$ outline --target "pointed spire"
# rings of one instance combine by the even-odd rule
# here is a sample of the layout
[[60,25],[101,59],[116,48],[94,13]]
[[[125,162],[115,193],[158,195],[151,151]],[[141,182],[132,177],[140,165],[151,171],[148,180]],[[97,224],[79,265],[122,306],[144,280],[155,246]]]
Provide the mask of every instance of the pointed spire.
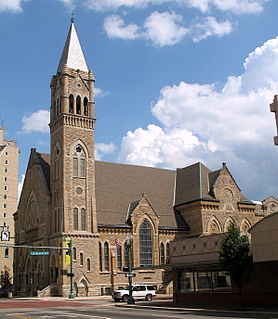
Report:
[[79,69],[79,70],[88,72],[89,70],[82,50],[74,24],[74,20],[72,17],[71,21],[71,25],[69,31],[63,51],[59,64],[57,72],[61,72],[64,66],[67,65],[67,67],[74,69]]

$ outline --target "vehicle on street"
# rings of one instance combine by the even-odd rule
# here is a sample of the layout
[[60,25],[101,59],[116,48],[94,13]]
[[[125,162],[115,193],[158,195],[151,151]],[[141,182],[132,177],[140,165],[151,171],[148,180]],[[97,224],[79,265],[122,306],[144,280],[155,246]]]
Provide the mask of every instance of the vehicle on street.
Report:
[[[132,297],[135,299],[142,299],[147,301],[151,301],[156,295],[156,288],[152,285],[147,285],[140,284],[136,285],[132,285]],[[114,290],[112,294],[112,298],[116,301],[122,301],[127,302],[129,294],[128,286],[127,288]]]

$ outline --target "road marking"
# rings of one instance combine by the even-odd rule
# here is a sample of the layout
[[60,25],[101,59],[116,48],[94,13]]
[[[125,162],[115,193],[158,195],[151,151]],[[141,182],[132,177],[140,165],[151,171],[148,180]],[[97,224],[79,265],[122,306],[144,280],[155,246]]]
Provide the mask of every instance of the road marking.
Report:
[[11,314],[7,314],[7,316],[12,316],[16,318],[27,319],[35,319],[33,317],[25,316],[25,315]]

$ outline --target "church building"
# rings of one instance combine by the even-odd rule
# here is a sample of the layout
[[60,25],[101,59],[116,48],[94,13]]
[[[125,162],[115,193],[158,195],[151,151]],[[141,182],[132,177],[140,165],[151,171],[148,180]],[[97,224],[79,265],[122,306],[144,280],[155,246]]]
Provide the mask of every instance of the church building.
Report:
[[[94,157],[95,148],[94,141],[95,117],[94,87],[95,79],[92,71],[88,67],[73,23],[72,21],[56,74],[51,81],[50,154],[39,153],[35,148],[32,148],[17,212],[14,215],[16,245],[64,248],[72,244],[72,256],[68,256],[66,250],[44,248],[45,256],[30,253],[41,249],[19,248],[15,249],[14,258],[14,280],[15,292],[19,295],[50,295],[69,296],[71,279],[75,295],[88,295],[108,294],[114,289],[128,285],[123,267],[128,265],[128,242],[132,237],[132,264],[137,268],[133,282],[156,285],[160,291],[170,289],[173,274],[162,267],[169,262],[170,242],[191,237],[225,232],[231,222],[235,222],[242,230],[246,230],[267,214],[267,209],[252,202],[244,196],[225,163],[216,171],[212,171],[200,162],[181,169],[172,170],[98,161]],[[161,269],[147,269],[152,265],[161,265]],[[71,257],[74,277],[70,277],[71,273]]]

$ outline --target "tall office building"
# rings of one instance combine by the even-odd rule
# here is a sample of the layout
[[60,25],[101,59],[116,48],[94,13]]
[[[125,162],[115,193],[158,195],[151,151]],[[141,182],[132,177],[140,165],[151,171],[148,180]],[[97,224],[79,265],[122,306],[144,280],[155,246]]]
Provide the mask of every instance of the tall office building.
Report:
[[[10,245],[14,243],[14,228],[13,215],[15,212],[17,207],[18,191],[18,166],[19,150],[16,141],[5,139],[4,135],[5,131],[4,127],[0,127],[0,198],[0,241],[1,245],[7,244]],[[0,246],[0,270],[1,272],[6,264],[10,269],[10,275],[12,275],[13,257],[13,249],[9,247],[4,247]]]

